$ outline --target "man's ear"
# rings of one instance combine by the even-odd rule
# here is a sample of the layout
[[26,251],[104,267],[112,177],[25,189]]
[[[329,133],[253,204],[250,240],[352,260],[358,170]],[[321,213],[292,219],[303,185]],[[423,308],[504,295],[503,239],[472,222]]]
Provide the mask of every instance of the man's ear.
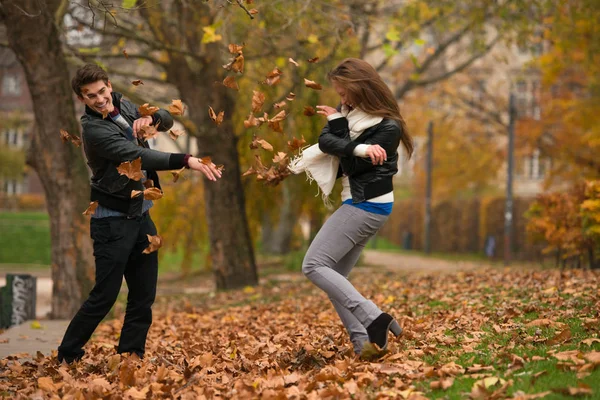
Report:
[[85,104],[84,98],[83,97],[78,95],[77,98],[80,102]]
[[107,83],[107,87],[110,89],[112,89],[112,86],[110,80],[108,80]]

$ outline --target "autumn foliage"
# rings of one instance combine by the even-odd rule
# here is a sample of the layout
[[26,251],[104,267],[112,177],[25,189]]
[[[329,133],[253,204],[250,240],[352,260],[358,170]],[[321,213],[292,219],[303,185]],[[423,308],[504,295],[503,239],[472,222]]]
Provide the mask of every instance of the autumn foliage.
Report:
[[600,181],[589,181],[575,185],[567,192],[540,194],[528,212],[529,220],[527,229],[536,239],[546,242],[545,253],[555,253],[558,259],[574,258],[578,260],[587,256],[591,266],[596,266],[595,255],[600,248]]

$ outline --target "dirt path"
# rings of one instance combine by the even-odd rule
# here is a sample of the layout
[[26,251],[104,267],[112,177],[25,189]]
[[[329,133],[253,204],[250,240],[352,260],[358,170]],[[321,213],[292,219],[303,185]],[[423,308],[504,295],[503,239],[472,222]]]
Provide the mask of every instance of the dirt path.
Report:
[[461,270],[468,270],[492,265],[483,262],[463,261],[458,261],[446,260],[416,255],[409,255],[395,252],[372,250],[364,250],[364,265],[384,267],[389,269],[413,273],[445,272],[449,273]]

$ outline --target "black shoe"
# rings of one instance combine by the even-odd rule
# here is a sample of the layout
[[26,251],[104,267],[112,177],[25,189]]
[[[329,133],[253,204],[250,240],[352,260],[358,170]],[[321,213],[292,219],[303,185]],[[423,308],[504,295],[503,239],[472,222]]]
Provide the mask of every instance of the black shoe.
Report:
[[390,315],[386,313],[381,313],[367,328],[366,327],[370,342],[376,344],[382,350],[386,350],[388,343],[388,331],[390,331],[397,337],[402,333],[402,329],[394,318]]
[[83,358],[83,354],[75,356],[67,356],[59,352],[57,356],[57,358],[59,363],[66,362],[67,364],[71,364],[80,360]]

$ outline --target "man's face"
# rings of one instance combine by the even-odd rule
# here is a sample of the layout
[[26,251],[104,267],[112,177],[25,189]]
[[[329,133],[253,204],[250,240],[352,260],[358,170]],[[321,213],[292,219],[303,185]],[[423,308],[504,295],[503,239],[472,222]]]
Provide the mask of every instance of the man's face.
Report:
[[114,107],[111,94],[112,92],[112,87],[109,81],[106,85],[103,79],[95,82],[82,86],[81,91],[82,95],[78,99],[93,110],[105,116],[109,113],[113,111]]

